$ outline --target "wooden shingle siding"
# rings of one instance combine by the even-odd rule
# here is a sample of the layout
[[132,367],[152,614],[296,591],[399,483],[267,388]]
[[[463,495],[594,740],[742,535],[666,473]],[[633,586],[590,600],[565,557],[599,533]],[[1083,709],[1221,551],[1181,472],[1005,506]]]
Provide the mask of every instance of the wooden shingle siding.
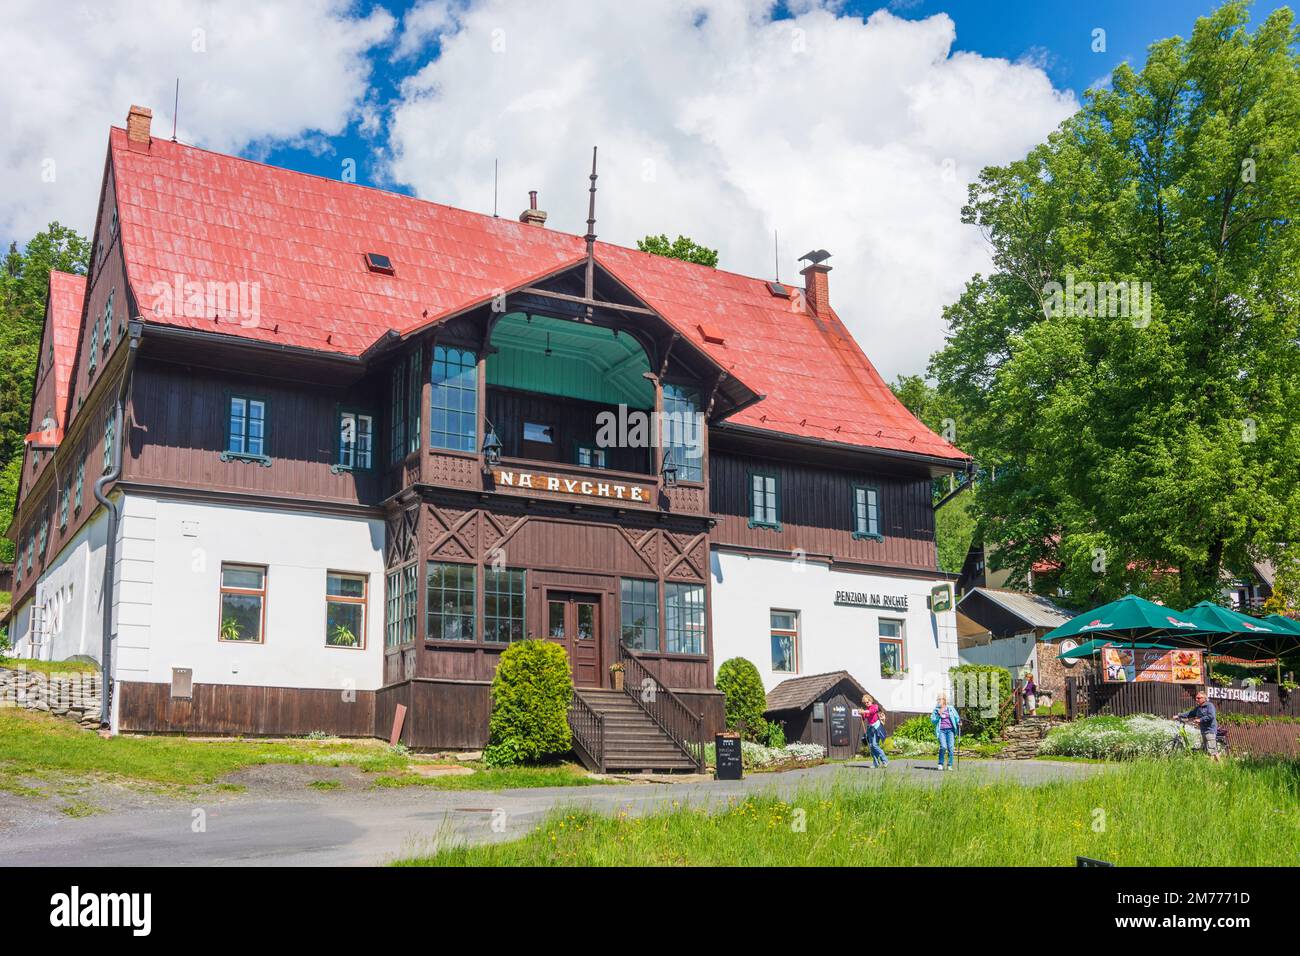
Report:
[[[381,407],[376,396],[364,388],[331,389],[323,386],[283,385],[271,379],[219,373],[140,357],[136,367],[133,389],[130,459],[123,472],[126,480],[209,490],[247,492],[368,505],[380,500],[380,469],[335,472],[339,406],[369,411],[381,422]],[[250,396],[267,402],[265,452],[271,460],[270,468],[248,461],[221,461],[221,454],[226,450],[230,394]]]
[[[711,537],[715,545],[789,553],[801,548],[810,558],[828,556],[837,561],[920,571],[935,571],[937,564],[930,478],[874,474],[715,450],[710,455],[710,507],[718,522]],[[778,475],[781,530],[749,527],[749,481],[752,471]],[[878,488],[882,540],[853,537],[853,486],[864,482]]]

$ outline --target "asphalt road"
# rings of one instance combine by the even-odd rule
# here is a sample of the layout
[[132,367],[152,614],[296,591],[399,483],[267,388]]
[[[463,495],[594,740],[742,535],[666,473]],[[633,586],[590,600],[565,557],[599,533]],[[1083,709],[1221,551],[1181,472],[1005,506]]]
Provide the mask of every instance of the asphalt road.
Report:
[[741,781],[711,781],[495,791],[444,791],[415,785],[404,789],[319,791],[304,788],[301,793],[217,795],[192,800],[170,798],[73,819],[54,814],[9,813],[0,823],[0,866],[294,865],[321,866],[376,865],[453,842],[481,842],[514,839],[526,834],[551,810],[562,805],[638,815],[676,804],[716,805],[760,791],[787,795],[799,787],[843,782],[856,786],[876,786],[887,775],[902,776],[922,784],[943,785],[961,778],[1017,780],[1027,784],[1080,778],[1104,769],[1099,765],[1041,761],[968,761],[952,774],[936,772],[928,762],[896,760],[886,771],[851,765],[826,765],[801,771],[752,775]]

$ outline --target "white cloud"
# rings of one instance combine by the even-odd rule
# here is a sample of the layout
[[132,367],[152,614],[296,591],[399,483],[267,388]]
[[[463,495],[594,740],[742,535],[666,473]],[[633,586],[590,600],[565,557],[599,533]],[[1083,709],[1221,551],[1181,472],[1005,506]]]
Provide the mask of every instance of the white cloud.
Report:
[[[394,33],[395,20],[380,7],[363,14],[349,0],[300,0],[289,4],[183,2],[125,0],[67,5],[38,0],[9,0],[0,37],[0,58],[7,75],[0,87],[0,111],[7,127],[0,149],[0,239],[25,239],[55,218],[86,233],[92,228],[110,124],[122,125],[132,103],[152,107],[154,135],[171,136],[175,77],[181,77],[179,139],[234,153],[259,143],[293,142],[319,150],[322,138],[341,133],[366,99],[371,64],[367,53]],[[54,182],[45,182],[41,176],[47,160],[54,162]]]
[[588,0],[556,0],[540,5],[490,0],[468,7],[435,3],[413,20],[397,47],[408,54],[436,41],[440,54],[407,79],[390,116],[389,175],[426,198],[490,212],[494,158],[500,158],[502,215],[517,215],[534,187],[555,228],[583,233],[591,145],[601,145],[598,231],[603,239],[629,245],[645,233],[683,233],[720,250],[722,268],[764,277],[772,272],[772,233],[780,229],[783,278],[797,278],[796,256],[818,246],[832,251],[832,302],[885,376],[919,370],[942,341],[941,308],[956,297],[968,276],[988,268],[988,253],[978,232],[959,223],[967,185],[983,166],[1020,157],[1077,107],[1073,94],[1056,90],[1038,66],[953,52],[954,24],[945,14],[909,21],[880,10],[865,21],[814,4],[793,19],[772,21],[770,3],[703,0],[593,6]]

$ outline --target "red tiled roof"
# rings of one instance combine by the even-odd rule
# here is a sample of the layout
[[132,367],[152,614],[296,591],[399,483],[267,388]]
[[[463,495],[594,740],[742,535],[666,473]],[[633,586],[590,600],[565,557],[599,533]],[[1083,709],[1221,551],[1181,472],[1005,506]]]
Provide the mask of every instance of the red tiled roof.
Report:
[[72,371],[75,364],[77,344],[87,280],[85,276],[52,270],[50,274],[50,307],[53,342],[55,385],[55,414],[59,427],[66,427],[66,416]]
[[[378,190],[299,173],[155,138],[147,151],[128,149],[125,131],[114,127],[110,135],[121,234],[128,275],[146,321],[354,355],[362,353],[387,331],[409,332],[581,262],[586,252],[582,237]],[[923,426],[900,404],[837,317],[795,312],[789,300],[771,295],[765,281],[597,242],[597,261],[738,379],[767,397],[728,420],[781,434],[965,461],[961,451]],[[255,325],[243,325],[233,316],[151,314],[160,287],[174,288],[180,282],[257,283],[260,316]],[[396,270],[393,276],[370,273],[363,262],[367,251],[389,256]]]

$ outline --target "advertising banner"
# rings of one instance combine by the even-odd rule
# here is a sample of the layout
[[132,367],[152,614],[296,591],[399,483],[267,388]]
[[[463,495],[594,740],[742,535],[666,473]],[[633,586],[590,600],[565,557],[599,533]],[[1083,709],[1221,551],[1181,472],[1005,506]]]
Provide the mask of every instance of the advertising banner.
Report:
[[1203,652],[1195,649],[1130,648],[1115,646],[1106,646],[1101,649],[1103,680],[1107,682],[1146,682],[1188,684],[1204,683]]

